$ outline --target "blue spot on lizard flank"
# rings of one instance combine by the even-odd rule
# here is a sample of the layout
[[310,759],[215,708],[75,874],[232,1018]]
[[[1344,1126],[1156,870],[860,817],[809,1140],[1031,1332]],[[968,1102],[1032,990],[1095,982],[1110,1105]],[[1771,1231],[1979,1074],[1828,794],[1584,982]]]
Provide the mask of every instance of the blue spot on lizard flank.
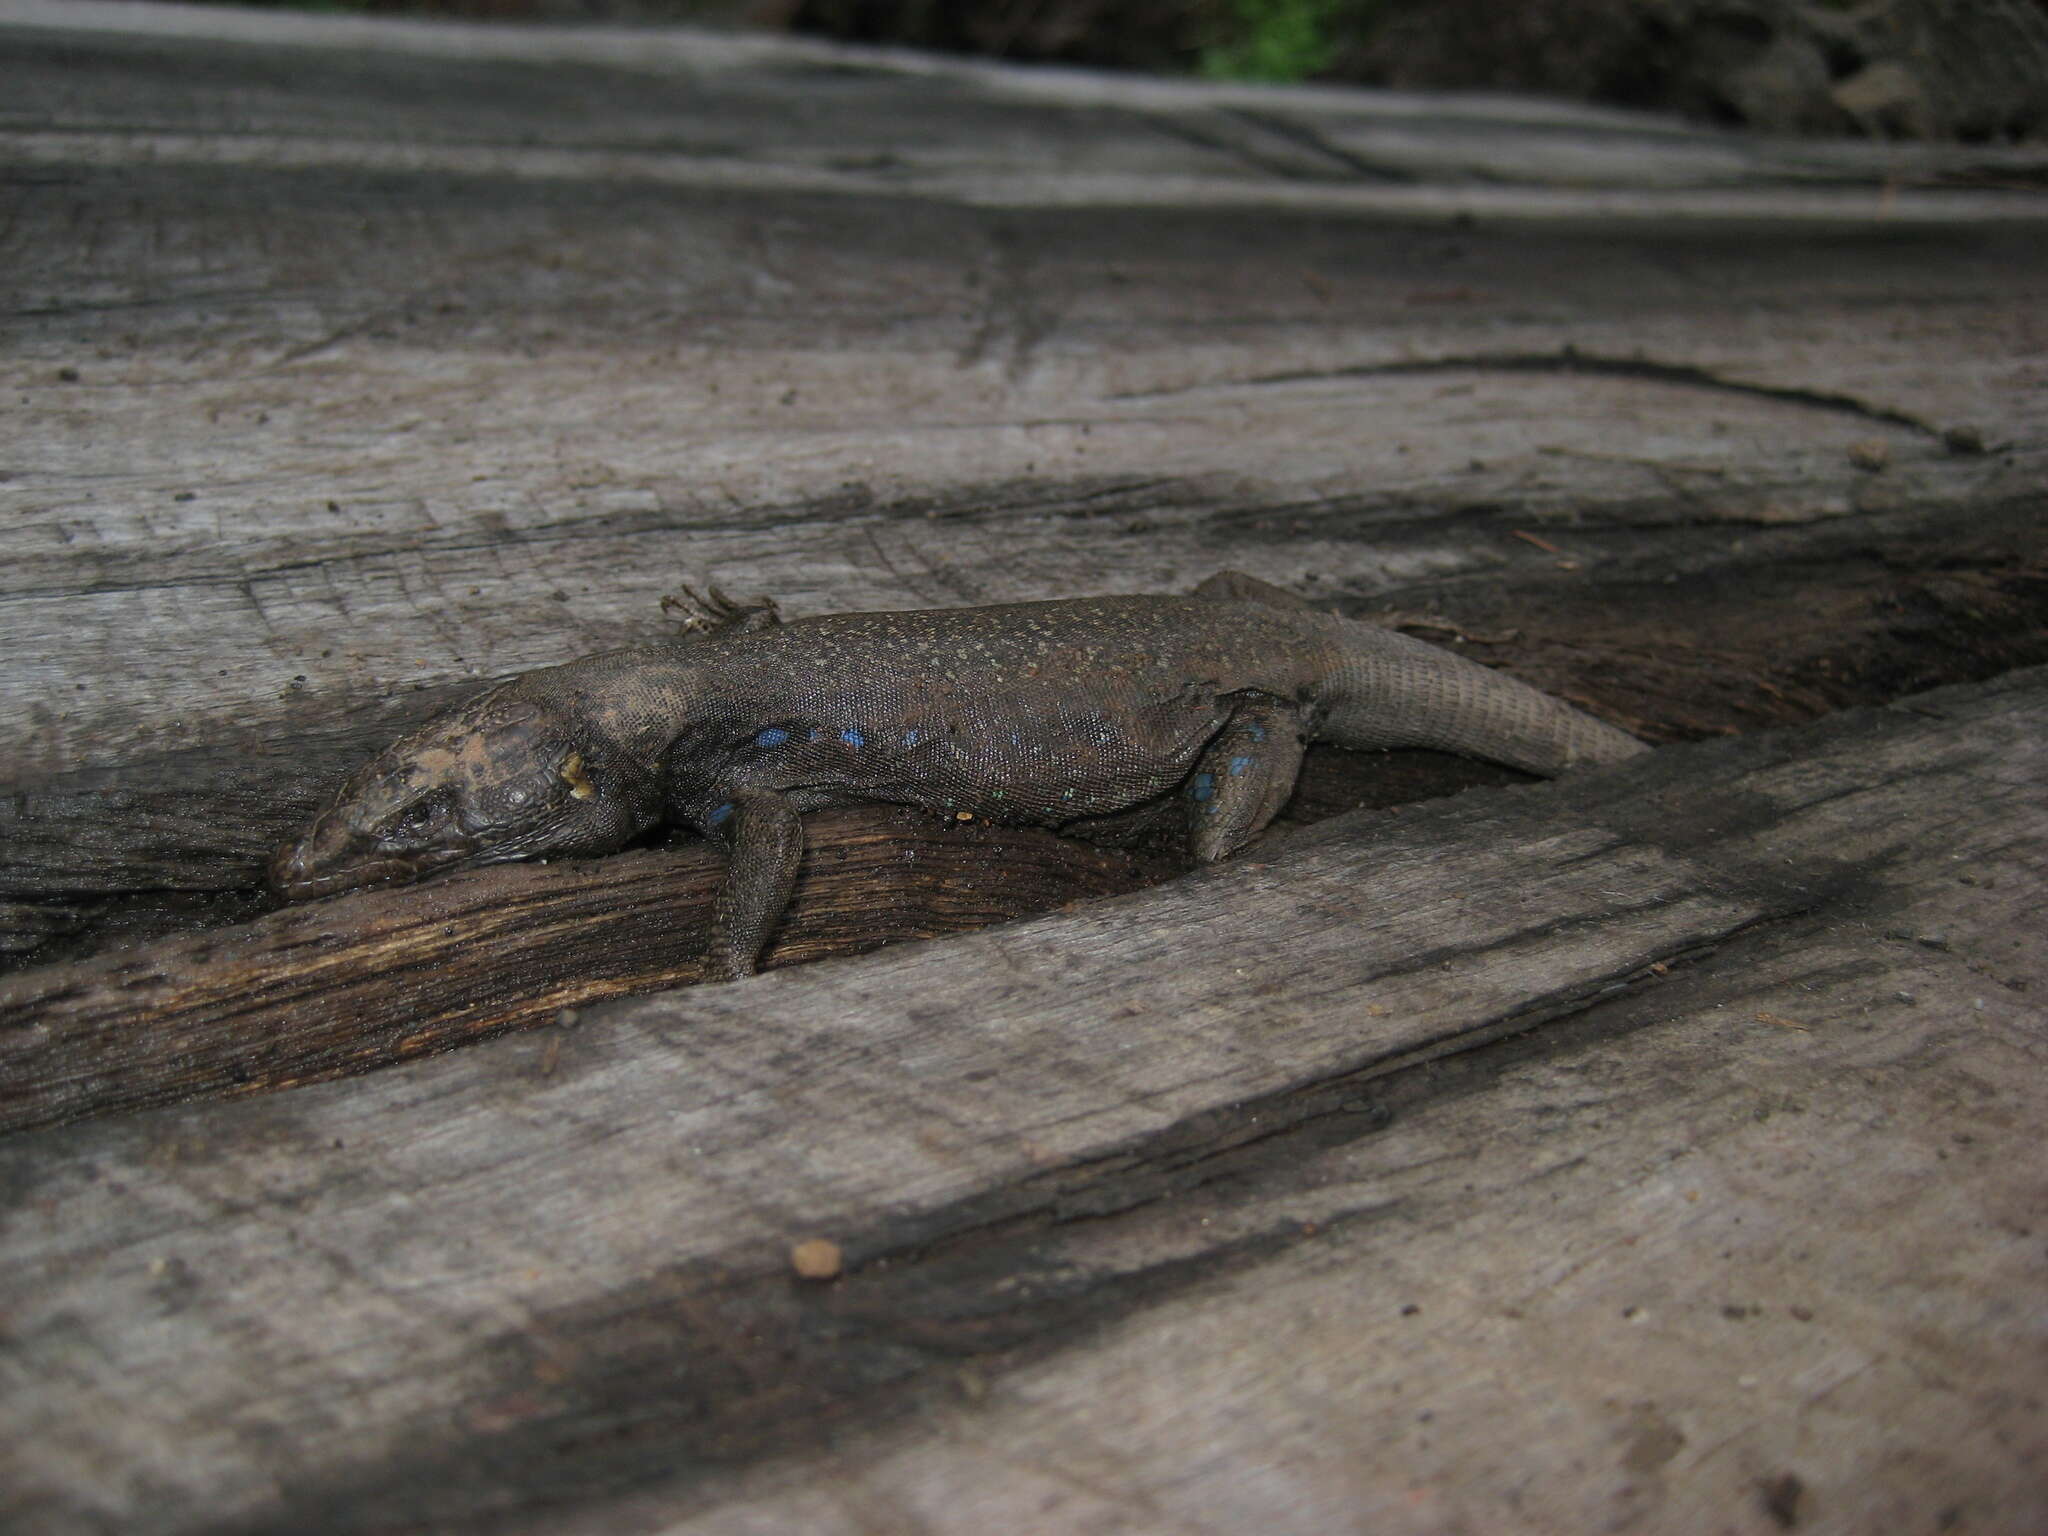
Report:
[[726,802],[713,809],[707,817],[707,825],[715,827],[721,824],[732,815],[735,806],[730,802]]
[[1199,802],[1209,800],[1214,794],[1214,775],[1205,772],[1196,774],[1191,783],[1189,792],[1192,798]]
[[903,736],[903,745],[907,747],[913,747],[917,745],[921,735],[918,730],[912,729]]
[[1251,756],[1236,756],[1229,761],[1229,772],[1231,776],[1241,776],[1252,764],[1254,760]]
[[785,728],[771,727],[761,731],[755,738],[755,744],[760,747],[769,748],[780,746],[789,740],[789,733]]
[[840,731],[840,739],[847,745],[858,748],[865,745],[864,735],[857,729],[851,727]]
[[1255,724],[1249,724],[1246,729],[1251,740],[1255,742],[1263,742],[1267,735],[1265,728]]

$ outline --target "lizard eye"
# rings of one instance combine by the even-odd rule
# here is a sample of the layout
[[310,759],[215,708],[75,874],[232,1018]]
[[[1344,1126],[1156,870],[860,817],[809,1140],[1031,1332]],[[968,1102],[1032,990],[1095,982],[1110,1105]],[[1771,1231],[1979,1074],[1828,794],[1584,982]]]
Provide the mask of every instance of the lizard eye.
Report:
[[451,807],[453,798],[447,789],[437,789],[422,796],[410,803],[391,823],[387,835],[400,838],[424,837]]

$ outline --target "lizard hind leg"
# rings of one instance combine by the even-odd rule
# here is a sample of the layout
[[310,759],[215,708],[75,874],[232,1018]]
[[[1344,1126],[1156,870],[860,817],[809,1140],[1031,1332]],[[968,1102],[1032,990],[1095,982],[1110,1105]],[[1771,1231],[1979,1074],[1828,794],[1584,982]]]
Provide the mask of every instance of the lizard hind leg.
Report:
[[1214,862],[1237,852],[1272,820],[1293,792],[1305,748],[1298,710],[1276,699],[1253,697],[1242,702],[1203,753],[1185,787],[1190,851],[1199,862]]

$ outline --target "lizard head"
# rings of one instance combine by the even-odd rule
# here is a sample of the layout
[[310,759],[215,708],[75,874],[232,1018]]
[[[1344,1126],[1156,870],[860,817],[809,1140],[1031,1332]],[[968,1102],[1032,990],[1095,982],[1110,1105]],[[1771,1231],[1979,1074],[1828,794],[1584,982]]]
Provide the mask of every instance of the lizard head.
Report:
[[659,798],[652,776],[597,731],[575,722],[561,709],[527,696],[517,680],[438,717],[390,746],[356,772],[301,837],[279,850],[269,866],[270,885],[288,902],[359,888],[409,881],[448,868],[543,857],[602,854],[622,847],[659,820]]

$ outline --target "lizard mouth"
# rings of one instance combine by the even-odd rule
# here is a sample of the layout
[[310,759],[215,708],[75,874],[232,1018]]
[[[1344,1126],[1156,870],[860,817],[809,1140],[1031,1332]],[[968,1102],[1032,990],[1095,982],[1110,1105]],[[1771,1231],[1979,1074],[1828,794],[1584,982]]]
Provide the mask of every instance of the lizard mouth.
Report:
[[410,855],[375,849],[361,849],[340,857],[322,855],[313,836],[278,849],[267,871],[270,889],[286,903],[305,901],[345,892],[413,882],[466,860],[466,854],[453,850],[430,850]]

